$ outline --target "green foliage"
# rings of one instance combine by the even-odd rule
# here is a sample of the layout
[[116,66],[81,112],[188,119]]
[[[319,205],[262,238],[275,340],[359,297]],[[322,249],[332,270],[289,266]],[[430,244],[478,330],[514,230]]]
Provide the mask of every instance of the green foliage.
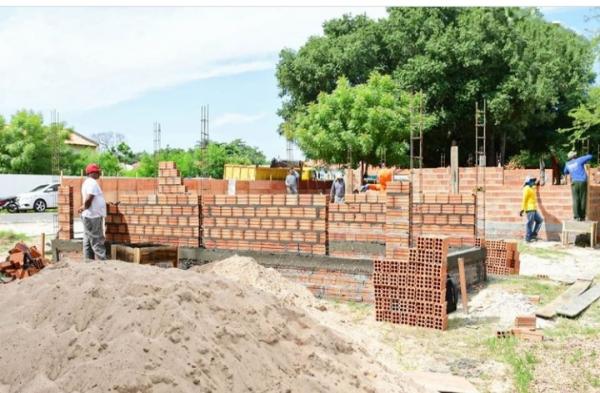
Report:
[[513,379],[518,393],[525,393],[529,392],[529,387],[534,377],[535,364],[537,361],[531,352],[520,350],[518,339],[511,337],[502,339],[494,338],[487,340],[487,344],[488,348],[496,358],[510,365],[513,370]]
[[153,154],[143,153],[141,155],[138,168],[132,171],[125,173],[129,176],[152,177],[157,176],[158,161],[175,161],[183,177],[203,177],[222,178],[225,164],[229,163],[234,164],[253,164],[258,165],[266,163],[266,159],[263,153],[256,148],[247,145],[242,141],[237,139],[229,143],[223,143],[211,142],[207,145],[205,157],[201,157],[201,152],[199,148],[186,150],[169,148],[163,149],[157,157]]
[[128,144],[124,142],[120,142],[114,149],[111,149],[111,153],[115,155],[119,161],[119,162],[127,164],[132,164],[136,161],[137,157]]
[[427,98],[427,112],[435,115],[437,120],[425,139],[425,157],[429,164],[438,164],[439,155],[455,140],[464,151],[474,151],[474,104],[486,97],[488,105],[488,154],[490,160],[505,139],[507,157],[524,149],[539,153],[551,144],[562,145],[564,136],[554,131],[570,125],[569,111],[578,106],[593,78],[592,67],[594,56],[591,42],[568,29],[545,21],[535,9],[507,8],[406,8],[388,8],[388,17],[375,21],[364,16],[346,17],[325,22],[323,36],[310,38],[297,52],[286,48],[280,54],[277,76],[283,102],[279,112],[284,120],[280,132],[289,133],[298,114],[305,112],[308,105],[316,101],[321,92],[330,93],[335,89],[337,80],[344,76],[350,85],[364,84],[373,71],[391,75],[402,89],[415,92],[422,90]]
[[[337,86],[330,94],[320,93],[316,102],[309,104],[304,112],[298,113],[290,127],[285,130],[287,137],[296,141],[308,158],[324,160],[331,163],[345,163],[349,161],[354,165],[361,161],[375,164],[384,157],[391,164],[406,164],[411,122],[411,108],[418,108],[419,97],[401,90],[398,85],[391,77],[373,73],[366,83],[352,86],[344,76],[338,80]],[[434,117],[425,116],[425,128],[429,128],[434,122]]]
[[597,86],[590,89],[589,94],[586,101],[577,107],[569,112],[569,116],[573,119],[573,127],[561,130],[561,132],[568,134],[569,142],[572,146],[576,146],[577,143],[589,138],[591,145],[594,146],[600,142],[600,87]]

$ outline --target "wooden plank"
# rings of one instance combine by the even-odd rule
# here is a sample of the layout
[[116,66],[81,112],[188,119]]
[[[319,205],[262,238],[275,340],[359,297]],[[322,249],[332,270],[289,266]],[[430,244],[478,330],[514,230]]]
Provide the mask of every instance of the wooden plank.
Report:
[[451,160],[451,191],[454,195],[459,193],[459,175],[458,146],[451,146],[450,156]]
[[459,279],[461,292],[461,296],[462,304],[464,312],[468,314],[468,306],[467,289],[467,285],[465,273],[464,259],[459,257],[458,261]]
[[438,373],[413,371],[415,372],[407,372],[404,374],[415,383],[421,386],[434,391],[448,393],[479,393],[477,389],[467,380],[465,378],[448,374]]
[[567,220],[563,220],[563,231],[575,233],[589,233],[592,231],[592,227],[594,223],[593,221],[583,221]]
[[589,288],[591,281],[579,279],[573,284],[565,291],[551,302],[544,306],[540,308],[536,311],[536,315],[540,317],[547,318],[553,318],[556,314],[556,310],[564,304],[570,303],[573,299]]
[[570,302],[566,304],[563,304],[556,309],[557,314],[568,317],[573,318],[580,314],[582,312],[599,298],[600,298],[600,284],[596,284],[591,288],[576,297]]

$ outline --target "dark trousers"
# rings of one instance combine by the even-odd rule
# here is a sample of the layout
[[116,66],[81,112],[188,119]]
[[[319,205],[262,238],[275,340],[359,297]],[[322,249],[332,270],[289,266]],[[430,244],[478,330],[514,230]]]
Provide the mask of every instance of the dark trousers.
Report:
[[587,182],[572,182],[572,203],[574,219],[579,220],[585,220],[586,216],[587,189]]

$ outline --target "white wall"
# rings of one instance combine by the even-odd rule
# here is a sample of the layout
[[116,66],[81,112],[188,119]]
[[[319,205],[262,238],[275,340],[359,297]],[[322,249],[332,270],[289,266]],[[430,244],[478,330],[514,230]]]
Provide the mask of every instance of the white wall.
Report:
[[[50,175],[35,175],[13,174],[0,174],[0,196],[12,196],[29,191],[38,185],[45,184],[50,184],[54,177]],[[57,176],[53,179],[58,182],[59,177]]]

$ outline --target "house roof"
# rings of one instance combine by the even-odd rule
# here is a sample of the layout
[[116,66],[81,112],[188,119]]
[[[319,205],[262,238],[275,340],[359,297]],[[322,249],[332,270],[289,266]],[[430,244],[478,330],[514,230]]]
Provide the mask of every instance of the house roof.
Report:
[[80,146],[90,147],[97,148],[99,144],[95,141],[85,136],[74,131],[70,131],[70,133],[69,137],[65,142],[65,144]]

